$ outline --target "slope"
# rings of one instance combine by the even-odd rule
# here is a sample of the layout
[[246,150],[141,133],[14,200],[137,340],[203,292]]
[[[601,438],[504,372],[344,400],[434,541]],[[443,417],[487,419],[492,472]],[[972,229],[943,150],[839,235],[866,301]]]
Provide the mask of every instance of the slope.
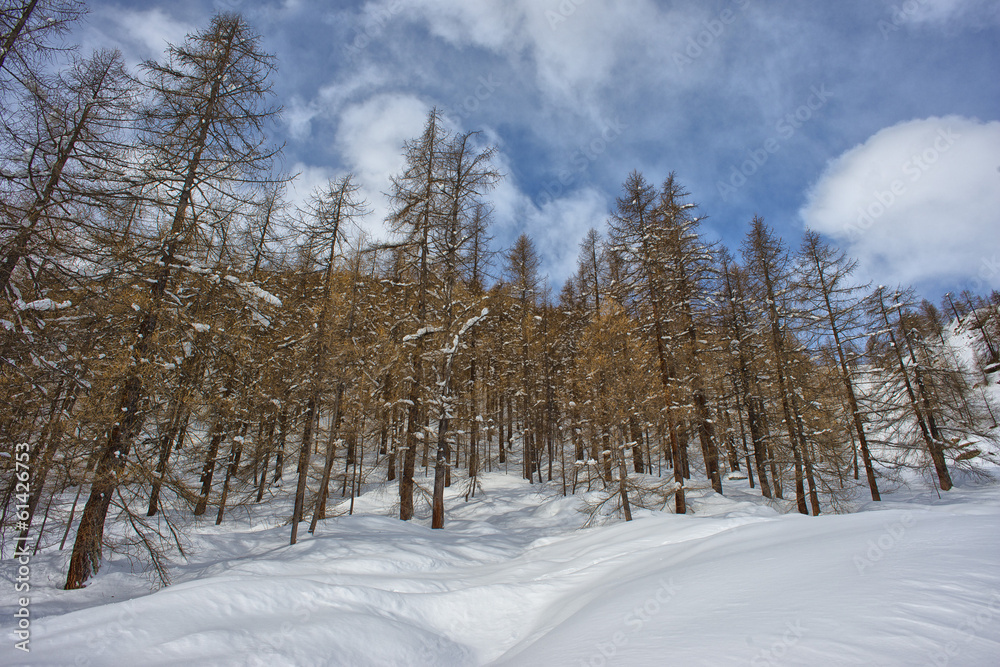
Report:
[[[581,529],[580,498],[563,498],[552,489],[497,474],[484,477],[484,491],[466,503],[456,487],[448,497],[450,522],[444,532],[379,516],[345,516],[325,520],[315,536],[287,547],[287,527],[265,525],[248,517],[195,529],[188,561],[173,564],[174,586],[142,595],[142,579],[117,564],[82,591],[58,591],[60,564],[53,554],[39,556],[33,581],[32,651],[27,656],[4,652],[0,664],[429,665],[622,665],[937,664],[992,665],[1000,659],[1000,488],[968,485],[939,499],[931,492],[902,489],[854,514],[807,517],[777,514],[752,491],[731,481],[727,499],[704,489],[693,491],[693,517],[641,511],[636,521]],[[387,510],[394,499],[393,487],[357,499],[363,511]],[[11,615],[5,601],[1,625],[9,630]]]

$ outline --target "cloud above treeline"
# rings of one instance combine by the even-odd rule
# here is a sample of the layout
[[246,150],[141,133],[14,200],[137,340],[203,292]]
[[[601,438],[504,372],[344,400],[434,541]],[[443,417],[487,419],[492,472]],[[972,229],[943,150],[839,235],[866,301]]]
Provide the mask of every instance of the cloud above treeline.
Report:
[[990,289],[1000,288],[1000,267],[996,266],[1000,248],[1000,121],[984,122],[956,115],[907,121],[882,130],[832,161],[811,191],[801,214],[806,224],[838,242],[859,260],[866,274],[878,282],[920,285],[951,283],[959,291],[977,280]]
[[[334,4],[313,0],[89,0],[93,14],[84,34],[85,48],[109,44],[122,45],[130,62],[159,57],[166,42],[207,23],[213,10],[240,10],[262,32],[264,48],[277,56],[279,71],[273,86],[284,111],[280,132],[288,170],[302,175],[290,192],[297,203],[326,178],[354,171],[373,212],[364,226],[374,236],[384,235],[389,177],[400,169],[402,143],[417,136],[431,107],[442,109],[453,131],[482,131],[482,139],[496,144],[504,180],[493,193],[495,247],[505,249],[524,231],[534,239],[554,287],[574,272],[579,242],[592,226],[602,231],[624,178],[635,168],[656,184],[673,171],[706,216],[709,236],[738,247],[749,220],[759,213],[793,246],[807,223],[856,254],[867,274],[886,282],[916,282],[930,292],[977,278],[976,251],[988,257],[997,171],[985,155],[1000,114],[1000,4],[992,0],[842,0],[835,3],[738,0],[348,0]],[[901,165],[934,144],[937,131],[950,123],[959,137],[917,181]],[[846,229],[895,178],[906,189],[858,234]],[[942,227],[930,223],[946,213],[950,223]],[[740,186],[720,190],[735,177]]]

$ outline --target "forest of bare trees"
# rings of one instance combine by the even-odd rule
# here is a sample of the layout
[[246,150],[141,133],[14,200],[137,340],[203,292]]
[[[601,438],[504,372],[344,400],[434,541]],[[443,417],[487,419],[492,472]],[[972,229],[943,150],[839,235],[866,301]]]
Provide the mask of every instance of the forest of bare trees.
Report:
[[[162,572],[161,554],[178,544],[189,515],[221,523],[234,508],[268,503],[288,489],[295,501],[287,520],[293,545],[304,521],[313,534],[331,506],[380,484],[397,484],[399,519],[408,520],[428,507],[434,528],[446,528],[444,489],[458,484],[467,498],[478,493],[477,475],[499,470],[570,493],[601,490],[605,506],[628,520],[635,506],[686,512],[685,488],[703,481],[720,494],[735,477],[805,515],[833,511],[861,484],[874,501],[899,470],[916,468],[946,492],[956,468],[975,474],[978,436],[997,424],[979,386],[1000,361],[1000,295],[949,294],[940,309],[907,289],[857,284],[855,261],[810,230],[795,248],[760,217],[747,222],[743,243],[734,252],[705,237],[702,212],[672,172],[658,186],[637,171],[626,176],[604,233],[592,229],[581,244],[577,273],[552,293],[529,232],[504,250],[492,247],[490,192],[503,177],[482,134],[460,132],[436,109],[428,114],[423,132],[403,147],[404,167],[388,184],[390,239],[373,239],[360,232],[369,210],[351,174],[329,181],[299,209],[289,203],[268,130],[280,111],[269,87],[276,65],[251,25],[227,13],[132,73],[118,52],[66,53],[52,46],[85,8],[75,0],[34,0],[4,5],[0,84],[3,97],[0,172],[0,536],[3,547],[72,549],[65,588],[81,588],[101,566],[105,545],[144,554]],[[954,318],[973,336],[979,357],[961,361],[948,342]],[[134,539],[108,541],[110,522],[127,524]]]

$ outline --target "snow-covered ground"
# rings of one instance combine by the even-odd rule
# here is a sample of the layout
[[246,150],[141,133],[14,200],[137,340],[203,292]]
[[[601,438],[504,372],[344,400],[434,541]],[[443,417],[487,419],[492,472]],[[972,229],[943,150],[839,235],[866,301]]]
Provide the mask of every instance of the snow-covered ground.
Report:
[[[448,501],[448,528],[429,530],[426,517],[407,523],[390,518],[395,486],[359,497],[354,515],[330,518],[294,546],[288,546],[288,528],[238,513],[218,527],[211,521],[191,527],[186,561],[175,555],[170,566],[174,584],[151,594],[144,576],[128,572],[128,561],[113,559],[84,591],[60,591],[68,551],[48,550],[33,559],[30,655],[3,647],[0,663],[43,665],[470,665],[1000,665],[1000,487],[966,481],[941,498],[921,483],[886,494],[883,503],[858,504],[857,513],[811,517],[778,513],[741,481],[727,481],[725,498],[703,488],[691,492],[693,516],[637,511],[637,520],[581,529],[580,498],[562,498],[555,486],[531,486],[514,475],[484,475],[482,491],[466,503],[457,484]],[[0,626],[10,638],[14,600],[2,599]]]

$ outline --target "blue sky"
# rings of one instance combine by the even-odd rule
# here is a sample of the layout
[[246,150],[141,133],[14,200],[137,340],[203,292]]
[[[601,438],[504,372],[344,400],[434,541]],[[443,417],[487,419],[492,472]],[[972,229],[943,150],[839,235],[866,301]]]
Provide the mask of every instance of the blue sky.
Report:
[[91,14],[76,36],[86,49],[113,43],[133,62],[162,56],[165,40],[178,42],[220,10],[240,11],[264,36],[264,48],[277,56],[279,71],[273,86],[284,111],[277,138],[286,142],[285,167],[300,174],[293,195],[300,199],[327,179],[349,170],[356,173],[375,212],[366,225],[379,234],[389,176],[400,168],[400,144],[419,133],[430,106],[443,108],[457,130],[478,130],[500,147],[499,166],[508,175],[492,196],[495,207],[494,243],[502,249],[524,230],[534,239],[554,286],[575,270],[579,241],[591,226],[601,230],[626,175],[635,168],[656,184],[674,170],[706,217],[706,234],[736,249],[753,214],[762,215],[793,247],[808,224],[861,259],[861,277],[885,284],[912,284],[934,301],[945,291],[1000,289],[1000,4],[992,0],[839,0],[835,3],[792,0],[620,0],[373,0],[366,2],[195,0],[112,2],[90,0]]

